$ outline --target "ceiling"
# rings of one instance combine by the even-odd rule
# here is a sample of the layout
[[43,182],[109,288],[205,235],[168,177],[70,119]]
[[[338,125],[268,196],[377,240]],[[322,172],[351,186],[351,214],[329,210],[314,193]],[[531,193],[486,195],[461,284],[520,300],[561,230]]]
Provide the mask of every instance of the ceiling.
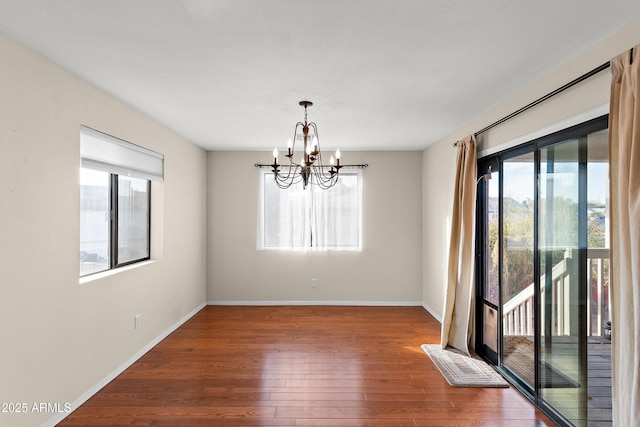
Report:
[[563,0],[514,1],[510,0],[165,0],[0,0],[0,31],[152,117],[193,142],[208,150],[270,150],[277,145],[283,149],[303,115],[299,100],[312,100],[308,120],[316,122],[323,148],[349,150],[419,150],[439,140],[502,99],[529,84],[640,16],[640,1]]

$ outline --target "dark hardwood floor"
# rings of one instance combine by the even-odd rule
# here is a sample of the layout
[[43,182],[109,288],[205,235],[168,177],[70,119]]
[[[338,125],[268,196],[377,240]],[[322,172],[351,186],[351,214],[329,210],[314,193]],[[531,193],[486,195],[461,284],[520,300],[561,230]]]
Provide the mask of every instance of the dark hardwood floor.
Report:
[[449,386],[420,347],[424,343],[439,343],[440,325],[422,307],[356,307],[312,306],[259,307],[245,306],[208,306],[145,355],[59,424],[63,426],[93,425],[210,426],[553,426],[552,422],[513,388],[454,388]]

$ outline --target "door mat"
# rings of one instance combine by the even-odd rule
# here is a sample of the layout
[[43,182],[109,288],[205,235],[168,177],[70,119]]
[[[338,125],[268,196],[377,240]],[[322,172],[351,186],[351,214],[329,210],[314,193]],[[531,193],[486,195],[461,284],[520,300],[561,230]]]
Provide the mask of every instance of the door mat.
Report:
[[450,385],[456,387],[508,387],[508,383],[492,368],[488,364],[481,360],[470,357],[455,349],[449,347],[444,351],[439,344],[424,344],[421,347],[430,358],[443,376]]

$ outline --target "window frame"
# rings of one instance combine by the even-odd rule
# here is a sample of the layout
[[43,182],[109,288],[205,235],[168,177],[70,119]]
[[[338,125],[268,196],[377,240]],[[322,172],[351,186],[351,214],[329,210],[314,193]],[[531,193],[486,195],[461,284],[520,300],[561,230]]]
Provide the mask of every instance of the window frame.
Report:
[[[151,259],[152,243],[151,235],[152,225],[152,211],[151,181],[164,182],[164,155],[143,147],[85,126],[80,125],[80,173],[84,170],[100,173],[103,181],[99,184],[102,194],[91,196],[92,176],[86,176],[89,181],[85,182],[80,174],[80,206],[79,277],[82,279],[98,273],[102,273]],[[122,196],[123,200],[128,199],[137,203],[144,203],[143,209],[135,209],[137,205],[131,204],[129,209],[120,213],[120,196],[119,191],[125,180],[130,180],[133,191]],[[83,251],[97,248],[88,254],[91,258],[106,261],[96,263],[100,270],[91,267],[87,273],[83,265]],[[132,249],[123,260],[118,259],[127,251],[122,251],[118,244],[126,240],[132,243],[127,246]],[[96,221],[91,212],[97,212],[104,215],[104,222]],[[92,203],[101,203],[101,209],[91,209]],[[133,197],[138,192],[146,191],[146,197]],[[85,185],[91,187],[86,191],[82,190]],[[147,229],[137,229],[136,224]],[[96,232],[96,239],[89,235]]]
[[146,234],[147,256],[128,260],[124,262],[119,262],[119,226],[120,222],[119,213],[119,179],[121,175],[115,174],[111,174],[111,214],[110,240],[111,248],[111,255],[112,265],[111,269],[122,267],[151,259],[151,180],[145,180],[147,197],[146,198],[147,211],[146,220]]
[[[257,250],[262,251],[282,251],[305,252],[327,252],[331,251],[360,252],[363,250],[363,224],[362,220],[363,212],[363,178],[362,169],[344,169],[340,171],[341,176],[348,175],[357,177],[357,202],[358,210],[357,215],[358,229],[357,244],[353,245],[337,246],[313,246],[313,229],[310,225],[306,231],[310,233],[309,238],[310,246],[266,246],[267,221],[265,203],[265,186],[268,181],[273,181],[273,171],[266,169],[262,169],[260,173],[260,181],[257,234]],[[326,189],[313,188],[316,186],[310,185],[303,190],[300,183],[300,189],[296,188],[281,189],[277,187],[274,181],[273,186],[279,191],[297,191],[302,192],[323,191],[332,191],[334,188]],[[312,208],[317,214],[321,209],[317,207]]]
[[[78,276],[82,279],[93,275],[102,273],[141,262],[151,260],[151,181],[143,178],[137,178],[145,181],[146,191],[147,196],[146,199],[147,212],[146,217],[146,256],[128,260],[123,262],[119,262],[119,226],[120,222],[119,213],[119,179],[122,175],[109,173],[108,197],[108,210],[109,220],[107,236],[108,244],[109,261],[105,269],[84,274],[83,275],[81,269]],[[101,172],[100,170],[87,167],[82,168],[86,169]]]

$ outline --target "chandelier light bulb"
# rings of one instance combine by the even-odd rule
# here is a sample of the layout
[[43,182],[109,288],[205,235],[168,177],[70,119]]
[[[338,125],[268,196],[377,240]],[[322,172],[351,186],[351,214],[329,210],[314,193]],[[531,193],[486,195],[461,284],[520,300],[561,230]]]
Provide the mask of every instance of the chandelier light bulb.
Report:
[[330,165],[333,166],[334,166],[335,160],[333,156],[334,155],[331,155],[330,160]]
[[275,148],[274,149],[272,153],[273,153],[274,160],[278,161],[277,160],[278,156],[278,152],[277,147]]
[[335,155],[336,159],[339,160],[341,155],[339,148],[338,150],[337,148]]

